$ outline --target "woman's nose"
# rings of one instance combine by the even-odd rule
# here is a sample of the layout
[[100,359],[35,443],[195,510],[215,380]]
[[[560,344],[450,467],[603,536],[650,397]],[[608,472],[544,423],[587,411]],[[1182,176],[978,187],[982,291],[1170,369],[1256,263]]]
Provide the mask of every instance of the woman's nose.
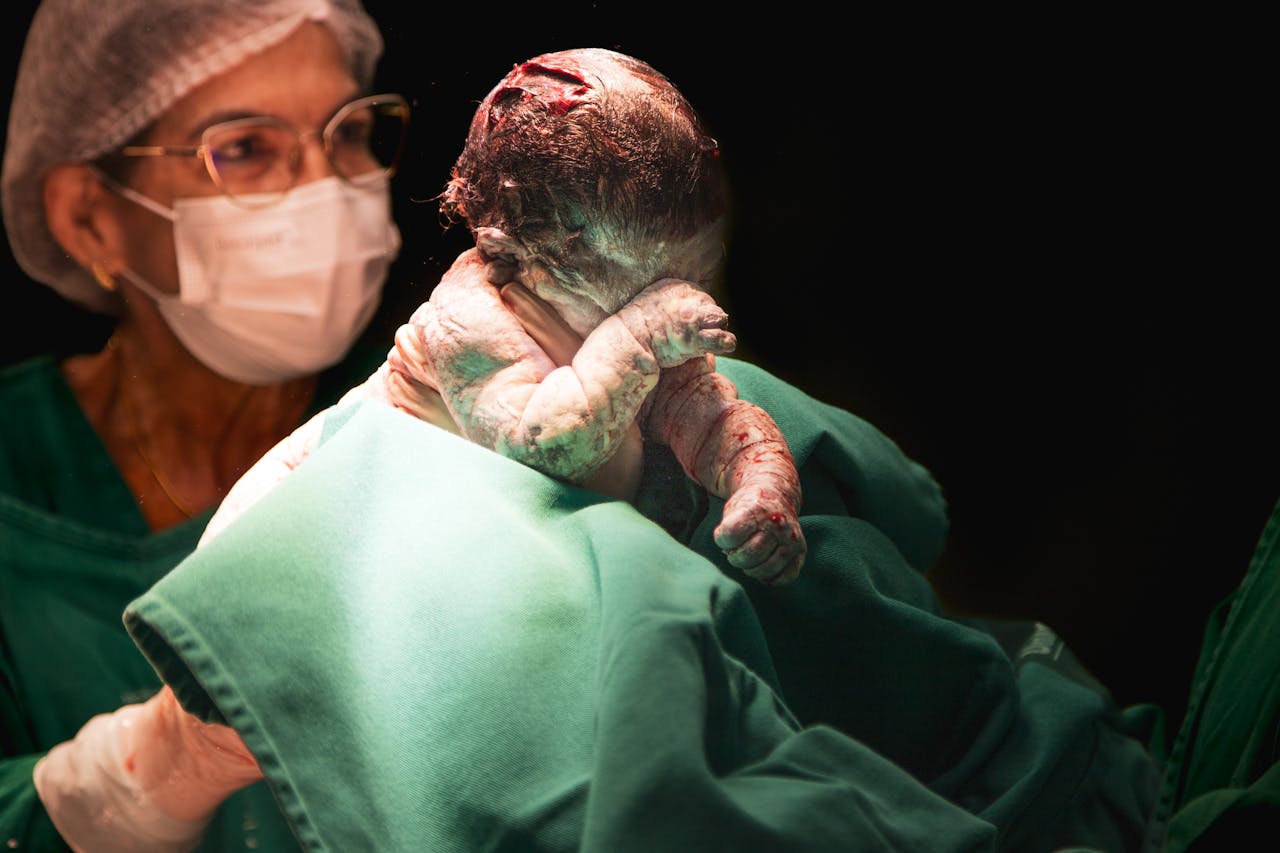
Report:
[[301,139],[301,155],[298,175],[295,183],[299,185],[322,179],[336,174],[326,150],[321,135],[312,133],[307,135]]

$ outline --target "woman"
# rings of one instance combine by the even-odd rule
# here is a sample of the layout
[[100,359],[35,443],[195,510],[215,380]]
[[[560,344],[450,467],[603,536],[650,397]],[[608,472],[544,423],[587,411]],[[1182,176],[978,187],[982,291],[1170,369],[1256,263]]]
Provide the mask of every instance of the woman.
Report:
[[[352,348],[379,303],[385,275],[400,246],[387,190],[409,115],[400,96],[368,96],[383,39],[358,0],[131,0],[104,5],[90,0],[45,0],[33,19],[16,80],[3,169],[4,221],[15,256],[26,272],[72,301],[117,319],[104,349],[58,361],[43,356],[0,372],[0,632],[0,840],[23,849],[64,849],[32,785],[33,767],[48,749],[71,738],[92,717],[153,695],[160,683],[120,625],[123,607],[190,552],[227,488],[274,443],[369,372],[385,355],[386,343],[367,353]],[[297,845],[261,786],[238,794],[206,831],[203,849],[292,849]]]

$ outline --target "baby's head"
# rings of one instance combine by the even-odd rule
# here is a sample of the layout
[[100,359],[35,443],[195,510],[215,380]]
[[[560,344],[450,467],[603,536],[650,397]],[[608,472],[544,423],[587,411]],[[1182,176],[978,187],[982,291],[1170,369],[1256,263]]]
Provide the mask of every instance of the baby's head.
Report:
[[721,265],[730,195],[715,140],[707,134],[692,107],[667,78],[645,63],[618,52],[591,48],[548,53],[519,64],[488,94],[474,115],[466,143],[443,197],[442,209],[452,220],[465,220],[484,251],[507,244],[518,261],[544,265],[561,289],[594,302],[606,312],[614,311],[645,286],[665,276],[709,283]]

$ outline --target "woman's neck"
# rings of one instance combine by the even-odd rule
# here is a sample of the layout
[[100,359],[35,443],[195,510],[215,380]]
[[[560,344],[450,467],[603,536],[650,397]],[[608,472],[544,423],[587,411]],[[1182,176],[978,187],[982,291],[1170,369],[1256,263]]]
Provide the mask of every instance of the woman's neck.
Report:
[[182,347],[165,326],[125,320],[100,352],[71,358],[62,363],[62,373],[117,466],[153,531],[170,527],[217,505],[244,471],[301,422],[314,397],[316,381],[312,376],[269,386],[251,386],[231,381],[207,369]]

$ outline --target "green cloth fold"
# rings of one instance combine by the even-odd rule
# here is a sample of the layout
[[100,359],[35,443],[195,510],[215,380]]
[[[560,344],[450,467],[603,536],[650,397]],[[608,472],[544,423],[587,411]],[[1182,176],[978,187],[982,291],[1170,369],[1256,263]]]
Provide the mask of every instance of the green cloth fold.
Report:
[[931,477],[874,428],[744,363],[723,359],[720,369],[779,422],[797,458],[806,492],[802,520],[811,551],[800,581],[774,590],[739,578],[709,541],[722,505],[716,499],[686,546],[632,507],[562,484],[391,409],[366,404],[342,411],[311,458],[254,508],[130,605],[124,622],[140,648],[191,711],[235,725],[253,751],[304,849],[629,851],[1046,850],[1071,844],[1105,850],[1134,849],[1152,805],[1156,770],[1141,744],[1123,735],[1110,698],[1079,671],[1047,628],[1026,625],[1001,635],[942,616],[924,575],[946,535],[945,503]]

